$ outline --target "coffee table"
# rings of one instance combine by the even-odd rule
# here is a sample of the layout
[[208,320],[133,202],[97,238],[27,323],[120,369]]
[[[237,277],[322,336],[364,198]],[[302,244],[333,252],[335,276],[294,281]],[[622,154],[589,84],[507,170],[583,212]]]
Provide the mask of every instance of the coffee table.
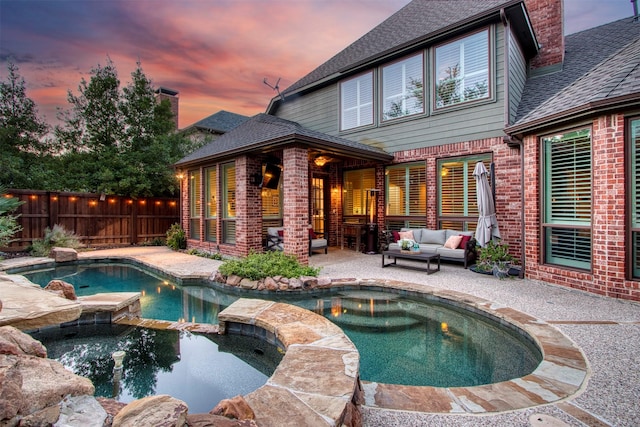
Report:
[[[382,267],[401,267],[426,271],[427,274],[431,274],[440,271],[440,255],[436,253],[410,253],[402,252],[399,250],[387,250],[382,252]],[[413,265],[397,264],[397,259],[405,259],[417,261],[426,262],[426,269],[417,267]],[[390,263],[385,263],[385,257],[392,258],[394,262]],[[437,261],[437,267],[433,268],[431,266],[432,261]]]

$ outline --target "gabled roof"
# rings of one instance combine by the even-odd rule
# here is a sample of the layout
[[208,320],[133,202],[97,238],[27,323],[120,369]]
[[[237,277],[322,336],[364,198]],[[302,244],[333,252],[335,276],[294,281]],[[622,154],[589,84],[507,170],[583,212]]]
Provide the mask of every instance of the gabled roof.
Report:
[[[510,8],[505,12],[523,24],[519,27],[528,26],[521,0],[414,0],[333,57],[283,91],[284,95],[340,77],[363,66],[372,64],[393,54],[400,54],[421,45],[452,36],[458,31],[499,19],[501,9]],[[518,34],[523,40],[525,51],[537,50],[537,43],[530,27]],[[272,101],[267,111],[270,113],[272,105],[280,99],[276,97]]]
[[573,34],[565,37],[565,60],[561,71],[542,76],[529,78],[525,87],[515,123],[505,130],[510,134],[518,134],[562,121],[573,120],[583,115],[610,108],[619,108],[628,104],[640,106],[640,22],[635,22],[631,17]]
[[241,154],[267,152],[295,142],[325,150],[342,155],[374,160],[387,161],[393,160],[393,156],[378,148],[311,130],[302,126],[298,123],[262,113],[249,119],[217,139],[185,157],[175,164],[176,167],[183,167],[207,161],[229,159]]
[[196,122],[182,129],[182,132],[187,132],[192,129],[216,133],[224,133],[233,129],[245,121],[250,117],[222,110]]

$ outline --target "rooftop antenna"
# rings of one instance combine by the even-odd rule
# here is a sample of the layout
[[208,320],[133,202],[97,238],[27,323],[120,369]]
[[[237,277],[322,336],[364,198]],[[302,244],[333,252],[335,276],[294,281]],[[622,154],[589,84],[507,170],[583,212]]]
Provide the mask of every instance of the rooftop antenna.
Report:
[[281,93],[279,89],[279,83],[281,79],[282,78],[278,78],[277,82],[276,82],[275,86],[272,86],[272,85],[268,83],[266,76],[262,82],[273,90],[277,92],[283,102],[285,101],[285,98]]

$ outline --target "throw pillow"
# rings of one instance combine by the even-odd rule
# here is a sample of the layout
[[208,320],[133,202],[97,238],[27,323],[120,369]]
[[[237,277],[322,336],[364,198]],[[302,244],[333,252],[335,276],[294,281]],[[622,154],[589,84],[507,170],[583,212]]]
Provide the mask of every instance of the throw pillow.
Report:
[[398,242],[396,241],[400,240],[400,235],[398,231],[393,230],[392,232],[393,236],[393,242]]
[[284,230],[277,230],[278,235],[279,237],[283,237],[284,233]]
[[401,239],[414,240],[413,232],[411,231],[402,231],[400,232],[399,233],[399,238]]
[[444,247],[450,249],[457,249],[459,245],[462,240],[463,236],[452,236],[445,242]]
[[462,238],[458,247],[460,249],[465,249],[468,242],[471,238],[471,236],[467,235],[460,235]]
[[315,232],[312,228],[309,228],[309,238],[312,239],[316,239],[317,237],[316,233]]

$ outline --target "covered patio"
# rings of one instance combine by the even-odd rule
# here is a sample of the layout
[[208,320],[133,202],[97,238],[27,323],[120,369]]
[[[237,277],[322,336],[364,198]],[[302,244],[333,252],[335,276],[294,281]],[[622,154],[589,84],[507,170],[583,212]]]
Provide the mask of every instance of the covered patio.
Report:
[[[331,246],[338,246],[343,221],[342,206],[343,183],[342,172],[347,165],[376,168],[376,183],[384,183],[383,166],[393,161],[393,156],[380,149],[346,139],[310,130],[296,123],[260,113],[221,137],[184,158],[175,165],[179,176],[185,177],[181,180],[182,222],[188,235],[188,247],[237,256],[247,255],[251,251],[262,251],[266,245],[267,227],[284,227],[283,252],[294,255],[305,265],[309,257],[309,224],[317,233],[323,233]],[[381,197],[375,208],[376,214],[384,208]]]

